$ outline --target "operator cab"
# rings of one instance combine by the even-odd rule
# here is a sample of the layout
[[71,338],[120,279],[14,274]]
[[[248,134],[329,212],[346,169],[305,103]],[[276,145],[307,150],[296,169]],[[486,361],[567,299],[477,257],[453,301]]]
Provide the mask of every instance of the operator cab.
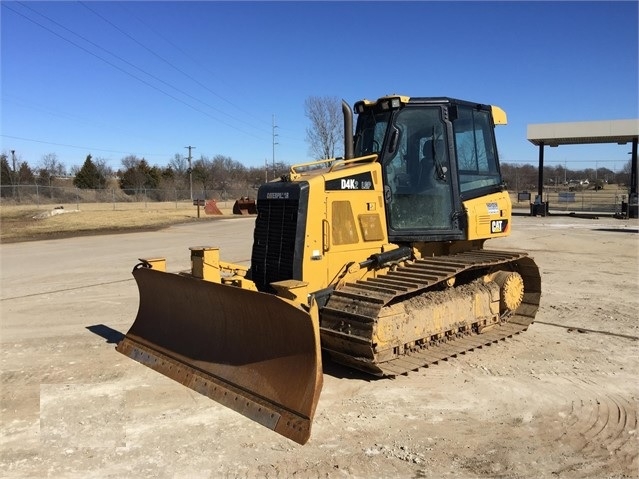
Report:
[[[493,107],[447,98],[413,98],[394,96],[382,98],[374,102],[364,100],[355,104],[355,110],[358,115],[354,141],[354,157],[378,153],[384,177],[384,200],[386,205],[389,240],[395,242],[449,240],[464,239],[466,235],[465,214],[462,201],[501,191],[504,187],[499,167],[494,131]],[[505,113],[497,108],[499,121],[505,123]]]

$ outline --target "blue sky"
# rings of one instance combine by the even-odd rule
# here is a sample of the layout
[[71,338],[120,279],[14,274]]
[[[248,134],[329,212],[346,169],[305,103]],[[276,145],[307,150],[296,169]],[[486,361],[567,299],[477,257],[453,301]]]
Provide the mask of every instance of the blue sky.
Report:
[[[187,155],[186,145],[196,146],[192,156],[224,154],[250,167],[273,161],[273,118],[276,128],[275,160],[291,164],[311,160],[305,137],[308,124],[303,105],[308,96],[334,96],[350,102],[396,93],[412,96],[447,96],[498,105],[508,113],[509,124],[497,130],[502,162],[537,164],[538,150],[525,139],[529,123],[626,119],[639,117],[638,38],[638,2],[84,2],[23,2],[1,1],[1,152],[16,151],[17,158],[37,167],[45,154],[54,153],[67,168],[82,164],[88,153],[117,169],[126,155],[145,157],[151,164],[165,166],[176,153]],[[629,158],[630,145],[587,145],[546,149],[545,164],[566,164],[570,169],[604,167],[619,170]]]

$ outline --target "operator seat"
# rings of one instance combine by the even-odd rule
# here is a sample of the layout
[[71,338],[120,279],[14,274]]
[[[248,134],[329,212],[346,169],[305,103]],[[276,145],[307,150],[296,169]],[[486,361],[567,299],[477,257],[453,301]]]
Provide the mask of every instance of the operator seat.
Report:
[[435,158],[434,143],[432,139],[427,139],[422,146],[422,158],[420,161],[418,184],[419,191],[429,189],[435,181]]
[[420,162],[420,171],[418,187],[420,200],[428,224],[435,228],[447,228],[451,226],[451,219],[452,205],[450,183],[446,176],[448,162],[446,156],[446,145],[442,138],[434,139],[428,138],[422,146],[422,158]]

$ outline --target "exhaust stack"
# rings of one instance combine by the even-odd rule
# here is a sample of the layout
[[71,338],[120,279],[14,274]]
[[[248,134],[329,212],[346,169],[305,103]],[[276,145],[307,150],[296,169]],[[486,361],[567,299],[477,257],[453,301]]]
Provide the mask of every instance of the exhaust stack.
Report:
[[352,110],[349,105],[345,100],[342,100],[342,109],[344,120],[344,159],[352,159],[354,155],[353,136],[353,114]]

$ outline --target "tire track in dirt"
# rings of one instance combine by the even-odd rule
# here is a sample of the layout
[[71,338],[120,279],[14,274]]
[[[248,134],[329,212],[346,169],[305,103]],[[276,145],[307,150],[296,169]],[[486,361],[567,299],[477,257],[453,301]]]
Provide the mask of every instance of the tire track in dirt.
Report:
[[563,431],[556,440],[571,447],[575,452],[579,452],[585,457],[594,457],[606,462],[612,455],[616,458],[615,462],[624,474],[633,475],[637,473],[639,462],[639,453],[637,435],[637,399],[629,399],[615,393],[602,390],[597,383],[574,377],[565,379],[570,383],[569,391],[572,398],[569,411],[564,422]]

